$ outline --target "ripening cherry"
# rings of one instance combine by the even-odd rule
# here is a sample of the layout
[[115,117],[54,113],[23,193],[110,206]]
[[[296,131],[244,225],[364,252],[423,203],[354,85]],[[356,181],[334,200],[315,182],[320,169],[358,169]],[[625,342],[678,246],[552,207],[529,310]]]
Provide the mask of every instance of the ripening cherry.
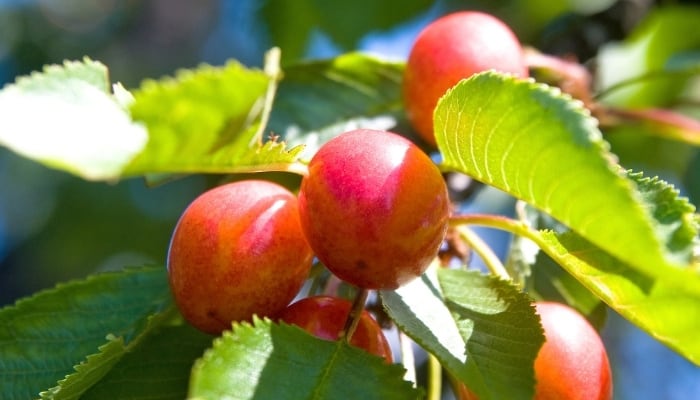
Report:
[[461,80],[483,71],[492,70],[514,74],[521,77],[528,77],[528,70],[521,44],[515,35],[505,23],[493,16],[485,13],[473,11],[463,11],[446,15],[432,22],[419,33],[408,57],[403,79],[403,98],[408,118],[416,130],[427,143],[436,145],[433,129],[433,113],[438,101],[448,89],[455,85]]
[[[319,338],[332,341],[338,340],[352,307],[352,302],[340,298],[327,296],[314,296],[302,299],[290,305],[278,315],[279,319],[287,323],[296,325]],[[351,345],[361,348],[368,352],[384,358],[387,363],[392,363],[393,359],[390,346],[380,326],[367,311],[363,310],[356,329],[349,341]]]
[[336,276],[358,287],[369,289],[395,289],[421,275],[436,256],[447,229],[449,202],[446,185],[437,167],[425,153],[407,139],[391,132],[361,129],[342,134],[325,143],[310,161],[308,175],[303,178],[299,194],[299,207],[302,227],[315,254]]
[[[612,400],[612,379],[610,365],[604,345],[598,333],[583,316],[573,309],[563,304],[554,302],[537,302],[536,310],[540,317],[546,339],[536,358],[534,366],[536,382],[534,400]],[[459,384],[457,396],[459,400],[479,400],[465,385]]]
[[177,306],[186,320],[201,331],[217,334],[231,327],[231,321],[248,320],[255,314],[262,317],[274,315],[286,307],[294,298],[308,275],[313,255],[301,229],[298,214],[297,198],[285,188],[275,183],[259,180],[246,180],[220,186],[203,193],[190,204],[180,218],[172,235],[167,262],[170,284]]
[[537,381],[535,399],[540,400],[568,399],[575,400],[612,400],[612,379],[611,370],[605,347],[598,333],[583,316],[573,309],[563,304],[554,302],[537,302],[536,309],[545,332],[546,339],[535,361],[535,372]]

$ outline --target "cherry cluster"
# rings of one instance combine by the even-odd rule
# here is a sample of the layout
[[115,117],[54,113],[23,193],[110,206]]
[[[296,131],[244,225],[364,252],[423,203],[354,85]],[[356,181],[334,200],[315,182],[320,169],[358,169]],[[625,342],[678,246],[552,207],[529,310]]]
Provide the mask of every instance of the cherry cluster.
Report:
[[[341,134],[322,145],[310,161],[297,194],[273,182],[251,179],[221,185],[202,194],[186,208],[173,233],[168,254],[168,274],[174,298],[184,318],[200,330],[216,335],[231,327],[232,321],[247,321],[255,315],[296,324],[322,339],[337,340],[346,335],[349,321],[354,323],[347,342],[393,362],[390,348],[381,327],[365,309],[353,316],[353,303],[337,297],[315,295],[295,301],[316,259],[336,277],[362,290],[394,290],[423,274],[438,253],[448,229],[451,205],[443,175],[429,156],[406,137],[386,131],[360,129]],[[432,113],[440,96],[460,80],[478,72],[493,69],[527,77],[528,70],[519,41],[505,24],[492,16],[477,12],[458,12],[436,20],[419,35],[407,62],[403,84],[403,96],[408,118],[427,144],[436,145],[432,129]],[[537,399],[611,399],[610,369],[604,347],[596,331],[577,313],[564,305],[537,303],[547,339],[535,363]],[[456,392],[461,399],[477,398],[462,384]]]
[[[192,202],[182,215],[173,233],[168,256],[169,279],[176,302],[184,318],[196,327],[208,333],[217,334],[230,327],[232,321],[250,320],[254,315],[276,318],[307,328],[320,337],[337,339],[345,326],[351,303],[343,299],[330,297],[308,297],[288,306],[297,295],[306,279],[315,257],[337,277],[361,289],[395,289],[422,274],[437,254],[447,230],[449,203],[446,185],[438,168],[428,156],[408,139],[390,132],[363,129],[344,133],[325,143],[311,160],[297,195],[277,184],[261,180],[245,180],[223,185],[206,192]],[[350,341],[369,349],[391,361],[389,346],[378,323],[365,310]]]

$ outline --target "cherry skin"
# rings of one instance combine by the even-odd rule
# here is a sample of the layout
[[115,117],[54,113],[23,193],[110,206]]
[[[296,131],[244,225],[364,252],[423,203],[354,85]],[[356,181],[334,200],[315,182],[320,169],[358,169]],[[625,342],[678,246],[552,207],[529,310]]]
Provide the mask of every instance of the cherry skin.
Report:
[[[278,315],[279,320],[296,325],[319,338],[333,341],[338,340],[352,306],[351,302],[344,299],[327,296],[315,296],[302,299],[290,305]],[[349,341],[351,345],[361,348],[370,353],[384,358],[387,363],[392,363],[393,359],[390,346],[380,326],[367,311],[363,310],[356,329]]]
[[447,229],[449,202],[446,185],[437,167],[427,155],[410,141],[392,132],[359,129],[342,134],[325,143],[310,161],[308,175],[302,179],[299,195],[299,207],[302,227],[316,255],[328,269],[341,279],[361,288],[393,290],[421,275],[436,256]]
[[612,378],[610,365],[604,345],[598,333],[583,316],[573,309],[563,304],[554,302],[538,302],[535,307],[540,316],[546,339],[535,361],[535,372],[537,381],[535,399],[540,400],[566,399],[577,400],[612,400]]
[[[612,382],[611,371],[606,351],[598,333],[581,314],[564,304],[553,302],[538,302],[535,307],[541,319],[546,340],[536,358],[534,366],[536,382],[534,400],[612,400]],[[479,400],[465,385],[459,384],[457,396],[459,400]]]
[[204,193],[194,200],[183,213],[174,230],[169,247],[167,265],[171,289],[180,312],[189,323],[206,333],[217,334],[231,327],[231,321],[250,320],[253,315],[271,316],[285,308],[293,299],[307,277],[313,258],[313,254],[302,232],[298,216],[298,203],[296,197],[281,185],[261,180],[246,180],[219,186]]
[[460,81],[476,73],[491,70],[514,74],[521,77],[528,77],[528,70],[521,44],[508,26],[494,16],[480,12],[470,11],[463,11],[446,15],[432,22],[419,33],[409,54],[405,69],[402,86],[404,103],[409,120],[420,135],[428,144],[436,145],[433,129],[433,113],[438,101],[446,91]]

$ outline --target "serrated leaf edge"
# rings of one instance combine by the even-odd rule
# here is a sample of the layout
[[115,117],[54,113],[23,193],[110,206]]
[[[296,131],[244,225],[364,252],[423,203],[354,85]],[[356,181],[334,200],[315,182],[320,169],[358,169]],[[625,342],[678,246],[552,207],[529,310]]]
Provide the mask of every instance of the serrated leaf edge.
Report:
[[23,306],[24,303],[34,301],[38,298],[50,295],[67,288],[84,284],[97,280],[107,279],[112,276],[125,274],[138,273],[145,270],[148,271],[152,271],[163,268],[162,266],[150,265],[144,265],[142,266],[128,266],[120,270],[114,271],[107,271],[91,274],[84,278],[78,278],[58,283],[53,287],[41,290],[30,295],[16,300],[13,304],[8,305],[0,309],[0,319],[2,318],[2,314],[8,310],[17,308]]
[[[610,145],[604,139],[598,123],[584,103],[556,87],[536,81],[532,78],[519,78],[515,75],[491,70],[476,74],[467,79],[463,79],[460,83],[469,80],[476,79],[481,76],[493,76],[504,82],[508,80],[520,85],[525,85],[537,93],[548,95],[560,102],[563,108],[579,115],[583,123],[582,128],[588,138],[588,144],[592,145],[601,156],[610,172],[620,178],[617,183],[626,191],[632,201],[637,213],[642,217],[647,229],[647,235],[655,244],[659,262],[673,268],[680,268],[684,267],[670,259],[665,245],[660,239],[655,229],[656,225],[655,221],[649,210],[645,205],[637,186],[627,175],[625,170],[617,164],[615,155],[610,152]],[[650,265],[638,266],[639,269],[652,274],[655,269]],[[457,88],[458,84],[447,90],[441,98],[438,104]],[[545,205],[537,205],[537,208],[551,215],[551,210]],[[436,135],[439,148],[446,146],[440,135]],[[460,167],[443,161],[442,165],[449,168]],[[531,203],[529,199],[520,199],[535,206],[538,202]],[[486,176],[476,176],[477,179],[482,180],[490,177]],[[510,188],[506,187],[501,189],[511,194]],[[590,239],[590,234],[584,232],[585,236]],[[490,185],[489,179],[483,181]],[[460,157],[452,157],[458,161]],[[566,120],[560,123],[566,124]],[[601,244],[596,242],[598,247]]]
[[[121,350],[119,354],[115,354],[113,359],[108,362],[114,366],[127,352],[132,351],[148,337],[148,336],[161,327],[164,322],[177,313],[176,307],[173,305],[159,313],[152,314],[147,317],[147,322],[142,332],[138,334],[130,341],[126,344],[124,336],[116,336],[111,333],[106,334],[106,343],[98,347],[98,352],[87,355],[85,359],[73,367],[74,373],[66,375],[65,378],[58,381],[57,385],[45,391],[40,393],[41,399],[52,399],[64,389],[66,384],[72,384],[72,379],[78,379],[78,384],[80,383],[81,373],[89,369],[93,361],[99,362],[101,357],[108,351],[116,351]],[[110,369],[104,371],[104,373],[100,375],[100,379],[106,375]],[[87,386],[83,391],[79,390],[80,394],[87,390],[91,386]]]

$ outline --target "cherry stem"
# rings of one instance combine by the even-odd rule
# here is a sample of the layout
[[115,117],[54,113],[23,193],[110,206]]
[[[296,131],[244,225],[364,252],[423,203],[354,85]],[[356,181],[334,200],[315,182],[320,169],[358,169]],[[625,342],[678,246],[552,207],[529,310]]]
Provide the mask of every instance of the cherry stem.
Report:
[[498,276],[503,279],[510,280],[511,278],[509,274],[498,257],[487,243],[484,242],[482,238],[471,229],[463,225],[455,227],[459,233],[461,238],[477,253],[491,273]]
[[438,359],[434,355],[429,353],[428,356],[428,391],[427,400],[440,400],[442,393],[442,367]]
[[347,342],[349,342],[357,327],[361,316],[364,310],[365,304],[369,294],[369,290],[365,288],[360,288],[357,292],[350,311],[346,320],[345,325],[340,335]]
[[451,226],[457,227],[461,225],[473,225],[489,227],[509,232],[516,235],[523,236],[533,241],[538,244],[542,244],[538,232],[534,231],[525,223],[505,216],[489,214],[474,214],[452,215],[449,222]]
[[281,78],[281,67],[280,69],[281,51],[279,48],[272,48],[265,54],[264,67],[265,73],[271,78],[268,85],[262,106],[261,119],[259,127],[254,137],[255,140],[262,144],[263,134],[264,130],[267,126],[267,124],[277,90],[278,83]]
[[[270,79],[266,91],[263,103],[257,106],[261,107],[259,128],[253,138],[253,141],[248,145],[263,145],[263,135],[268,123],[278,87],[278,83],[282,80],[281,57],[281,50],[277,47],[273,47],[265,54],[264,65],[264,71]],[[308,170],[307,165],[296,160],[296,162],[265,165],[263,168],[248,172],[278,171],[289,172],[304,176],[308,175]],[[277,136],[272,136],[271,140],[277,140]],[[240,173],[246,171],[236,171]]]
[[[513,234],[525,237],[536,243],[541,248],[545,247],[542,239],[538,232],[529,227],[526,223],[504,216],[489,214],[464,214],[462,215],[453,215],[450,219],[449,223],[458,229],[462,226],[467,225],[475,225],[498,229],[509,232]],[[480,255],[491,272],[505,279],[511,279],[509,275],[498,259],[487,244],[480,239],[476,233],[471,236],[467,235],[464,239],[469,242],[476,252]],[[460,229],[460,234],[465,233]]]

